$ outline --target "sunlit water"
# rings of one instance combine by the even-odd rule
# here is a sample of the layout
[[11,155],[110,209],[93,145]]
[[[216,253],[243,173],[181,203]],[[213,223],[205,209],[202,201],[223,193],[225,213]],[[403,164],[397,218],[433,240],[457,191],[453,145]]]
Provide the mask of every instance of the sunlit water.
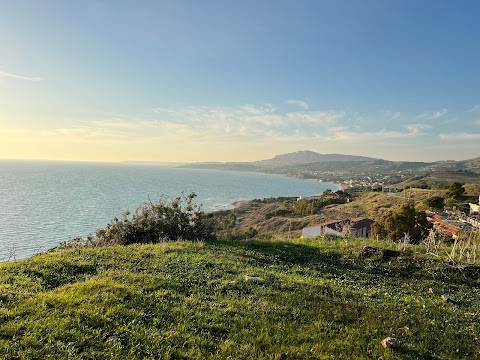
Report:
[[283,196],[307,196],[321,193],[328,188],[337,189],[337,185],[312,181],[307,181],[283,176],[257,173],[217,171],[186,169],[154,165],[138,164],[108,164],[28,161],[13,161],[1,160],[0,165],[0,262],[28,257],[36,253],[45,251],[68,239],[93,233],[98,229],[102,228],[116,216],[120,218],[125,209],[132,211],[149,199],[156,201],[163,195],[173,197],[194,192],[198,195],[196,202],[203,205],[204,209],[209,211],[230,208],[232,203],[237,200]]

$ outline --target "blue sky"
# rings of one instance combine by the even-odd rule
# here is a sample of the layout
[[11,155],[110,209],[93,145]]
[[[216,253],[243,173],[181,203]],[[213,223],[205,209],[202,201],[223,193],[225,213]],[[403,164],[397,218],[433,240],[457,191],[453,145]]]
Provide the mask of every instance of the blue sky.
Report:
[[467,159],[479,156],[480,122],[480,1],[396,0],[198,1],[0,1],[0,158],[18,158],[105,161],[140,160],[171,161],[244,161],[268,158],[277,154],[304,149],[325,153],[357,154],[395,160]]

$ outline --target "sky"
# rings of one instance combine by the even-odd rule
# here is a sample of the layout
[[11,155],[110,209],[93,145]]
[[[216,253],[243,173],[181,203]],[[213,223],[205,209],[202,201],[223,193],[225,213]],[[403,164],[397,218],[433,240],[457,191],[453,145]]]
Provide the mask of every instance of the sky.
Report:
[[252,161],[300,150],[369,156],[383,159],[416,161],[461,160],[480,156],[480,2],[476,0],[248,0],[236,1],[214,0],[100,1],[0,0],[0,158],[96,161]]

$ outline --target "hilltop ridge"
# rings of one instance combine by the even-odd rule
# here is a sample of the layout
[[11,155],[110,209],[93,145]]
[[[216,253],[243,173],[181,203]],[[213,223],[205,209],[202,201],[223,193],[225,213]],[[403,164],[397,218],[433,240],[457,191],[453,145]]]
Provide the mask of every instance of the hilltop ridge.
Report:
[[260,167],[273,167],[304,164],[312,163],[331,162],[354,161],[363,161],[376,160],[368,157],[354,155],[332,154],[321,154],[307,150],[302,150],[291,153],[276,155],[271,159],[256,161],[252,163]]
[[315,178],[333,182],[342,182],[351,179],[363,180],[372,184],[377,183],[398,183],[404,181],[409,177],[428,174],[430,183],[442,182],[446,178],[444,173],[463,172],[469,174],[459,178],[465,178],[470,182],[480,181],[480,157],[459,161],[454,160],[431,162],[409,161],[393,161],[362,156],[339,154],[321,154],[307,150],[277,155],[270,159],[247,162],[193,163],[184,165],[181,167],[205,169],[237,171],[249,171],[289,175],[307,178]]

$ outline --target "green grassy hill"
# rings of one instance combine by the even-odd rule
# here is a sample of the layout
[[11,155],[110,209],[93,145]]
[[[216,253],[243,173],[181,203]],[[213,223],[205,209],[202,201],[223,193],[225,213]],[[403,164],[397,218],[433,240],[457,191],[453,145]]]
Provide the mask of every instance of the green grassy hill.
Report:
[[[424,248],[412,246],[401,252],[395,244],[342,239],[332,241],[320,240],[214,242],[200,243],[185,242],[138,246],[71,249],[37,256],[26,260],[0,265],[0,358],[5,359],[228,359],[408,359],[480,359],[480,316],[479,266],[454,264],[422,254]],[[398,338],[398,348],[385,350],[379,342],[387,336]],[[449,294],[450,301],[442,301],[441,294]]]

